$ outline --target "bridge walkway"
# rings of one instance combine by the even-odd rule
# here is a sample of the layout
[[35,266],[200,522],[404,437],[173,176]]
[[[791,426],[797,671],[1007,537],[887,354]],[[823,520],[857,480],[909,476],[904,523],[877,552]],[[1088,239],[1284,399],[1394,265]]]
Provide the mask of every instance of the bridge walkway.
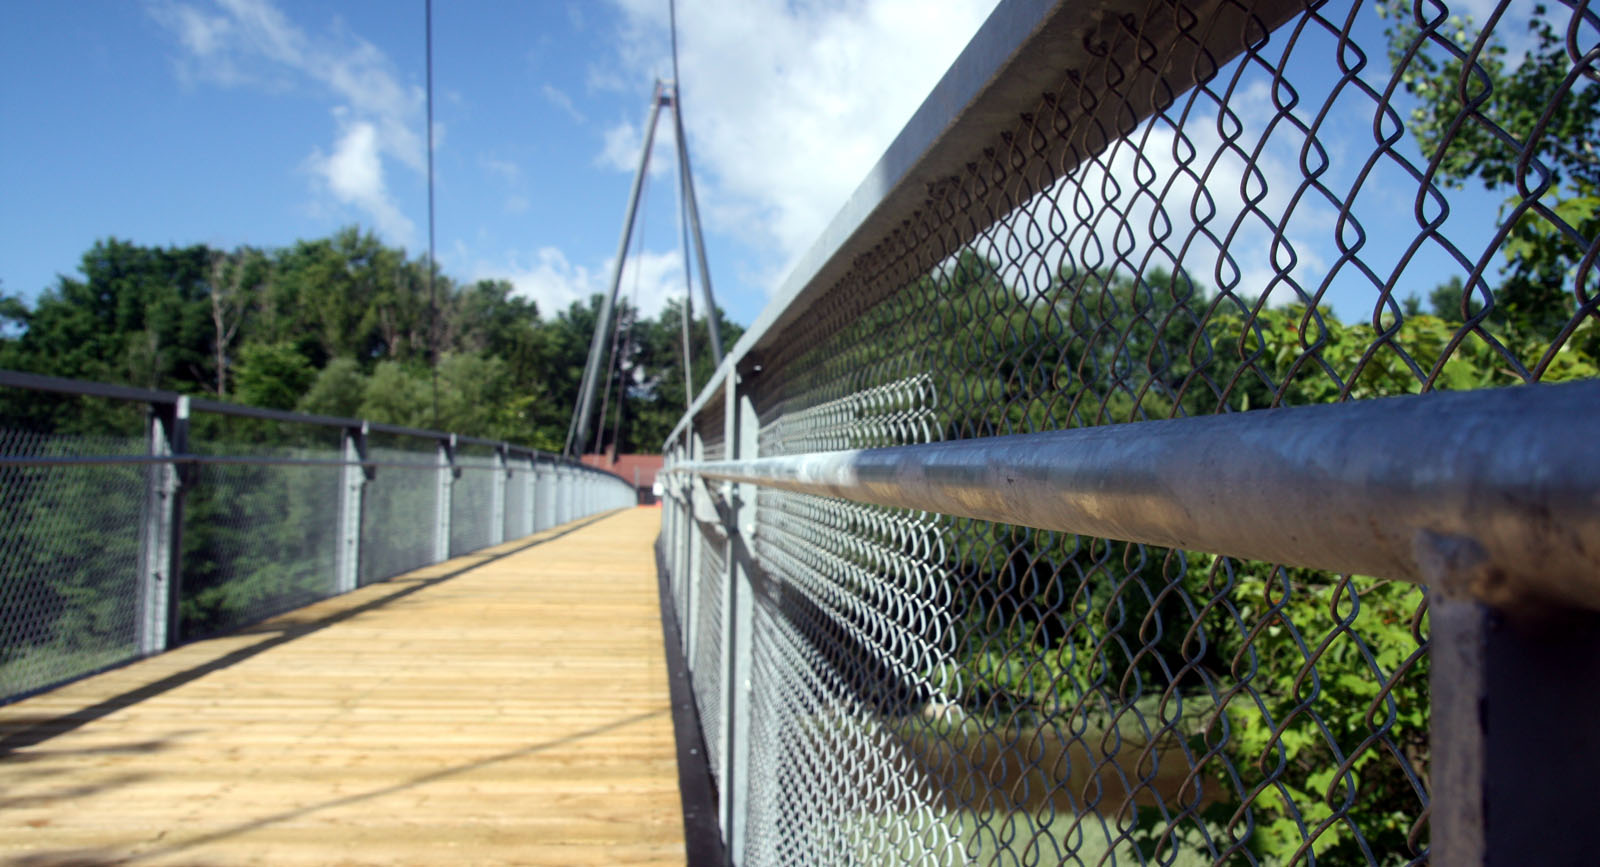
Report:
[[682,864],[682,823],[652,545],[660,512],[644,507],[587,519],[369,586],[217,639],[203,641],[0,708],[0,863],[19,865],[166,864]]

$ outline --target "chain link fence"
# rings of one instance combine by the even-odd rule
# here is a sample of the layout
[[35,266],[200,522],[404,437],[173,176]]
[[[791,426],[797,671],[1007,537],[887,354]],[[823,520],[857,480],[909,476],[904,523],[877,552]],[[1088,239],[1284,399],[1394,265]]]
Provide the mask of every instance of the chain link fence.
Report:
[[0,383],[23,409],[0,430],[0,703],[191,640],[223,633],[329,596],[555,526],[555,501],[571,503],[567,520],[634,504],[634,488],[619,477],[534,451],[431,432],[249,408],[164,393],[0,371]]
[[505,468],[496,456],[480,446],[471,453],[458,454],[456,460],[456,473],[451,490],[451,528],[450,543],[451,557],[485,547],[503,530],[504,516],[497,515],[496,500],[503,507],[505,486],[509,479]]
[[436,543],[432,532],[395,532],[398,527],[432,527],[436,519],[436,502],[438,490],[438,443],[428,439],[369,432],[367,457],[383,464],[382,470],[364,481],[360,533],[363,556],[360,563],[359,584],[364,585],[435,563]]
[[[147,490],[147,468],[136,465],[0,465],[0,490],[6,519],[0,525],[0,574],[36,576],[30,581],[7,580],[0,584],[0,695],[12,695],[125,660],[139,651],[139,625],[136,607],[108,604],[108,600],[135,598],[140,584],[141,514]],[[95,456],[137,456],[145,450],[145,442],[136,436],[57,434],[6,429],[0,436],[0,452],[18,457],[66,460]]]
[[336,563],[341,532],[337,517],[343,476],[341,430],[200,412],[190,418],[188,452],[215,459],[247,454],[278,463],[198,463],[182,468],[180,482],[183,488],[182,529],[183,588],[179,600],[178,640],[191,640],[223,633],[335,594],[338,577]]
[[[1589,391],[1531,389],[1530,416],[1568,407],[1511,433],[1513,397],[1447,402],[1431,394],[1360,417],[1348,411],[1376,398],[1593,379],[1600,371],[1595,281],[1600,244],[1600,19],[1583,4],[1221,3],[1002,4],[828,235],[829,254],[808,261],[736,350],[667,443],[671,481],[662,537],[697,694],[717,780],[725,840],[739,864],[1421,864],[1435,858],[1432,660],[1427,534],[1447,524],[1481,551],[1503,530],[1457,493],[1467,488],[1529,505],[1507,524],[1539,540],[1503,574],[1568,570],[1556,594],[1592,607],[1593,546],[1595,466],[1579,446],[1559,446],[1576,475],[1559,481],[1551,450],[1597,419]],[[1124,455],[1120,476],[1072,489],[1087,455]],[[1324,447],[1354,430],[1369,444],[1342,467]],[[1289,408],[1346,404],[1257,435]],[[1393,568],[1354,570],[1360,545],[1383,549]],[[1406,426],[1403,413],[1438,411],[1438,421]],[[1420,516],[1392,518],[1391,497]]]

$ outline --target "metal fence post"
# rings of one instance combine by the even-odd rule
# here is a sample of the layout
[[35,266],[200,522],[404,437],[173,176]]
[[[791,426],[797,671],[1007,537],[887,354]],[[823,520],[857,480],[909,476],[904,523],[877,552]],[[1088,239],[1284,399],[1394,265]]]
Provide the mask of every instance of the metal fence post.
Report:
[[345,593],[357,588],[359,581],[360,546],[364,485],[372,468],[361,465],[367,456],[368,425],[364,421],[361,427],[343,428],[341,435],[341,455],[346,464],[341,468],[341,480],[338,523],[339,541],[336,553],[335,593]]
[[1472,580],[1470,546],[1456,546],[1437,538],[1429,580],[1430,641],[1431,863],[1447,865],[1588,864],[1594,859],[1594,844],[1586,833],[1559,831],[1600,826],[1600,800],[1593,796],[1594,780],[1600,776],[1600,741],[1594,737],[1595,721],[1600,718],[1600,692],[1592,687],[1600,678],[1600,614],[1584,611],[1496,612],[1471,599],[1453,598],[1444,588],[1467,585]]
[[489,538],[491,546],[506,541],[505,522],[507,485],[512,471],[509,460],[508,446],[505,442],[495,447],[494,455],[495,465],[492,473],[490,531]]
[[[178,465],[170,460],[151,464],[148,470],[141,557],[141,614],[139,624],[139,650],[142,655],[155,654],[174,646],[179,638],[179,609],[182,579],[182,533],[184,487]],[[181,395],[172,403],[152,403],[147,431],[148,453],[153,457],[167,457],[187,453],[189,398]]]
[[[727,573],[723,582],[722,619],[723,751],[724,787],[719,800],[720,817],[730,863],[738,865],[744,861],[745,823],[748,807],[749,775],[749,741],[753,608],[752,576],[756,486],[746,483],[727,485],[726,562]],[[738,371],[731,371],[726,380],[724,423],[724,440],[730,460],[757,459],[759,424],[747,385]]]
[[450,559],[450,544],[452,509],[452,493],[455,469],[455,437],[452,433],[449,438],[438,440],[437,453],[436,512],[434,530],[434,562],[438,563]]

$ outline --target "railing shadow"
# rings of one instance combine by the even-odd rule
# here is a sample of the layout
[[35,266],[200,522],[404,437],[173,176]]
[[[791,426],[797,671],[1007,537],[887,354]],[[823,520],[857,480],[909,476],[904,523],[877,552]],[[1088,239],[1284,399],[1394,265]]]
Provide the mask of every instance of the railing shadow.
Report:
[[[285,625],[282,629],[271,630],[258,624],[223,635],[274,632],[271,638],[229,652],[204,663],[108,698],[88,707],[53,716],[9,716],[0,726],[0,760],[9,761],[12,752],[34,746],[103,718],[117,711],[183,686],[204,676],[227,668],[300,638],[381,608],[485,565],[563,537],[613,515],[619,510],[611,510],[571,522],[555,532],[545,531],[514,547],[486,555],[461,555],[474,558],[469,564],[445,573],[413,581],[394,592],[313,620]],[[381,586],[384,582],[378,582],[368,587]]]
[[[553,739],[502,752],[479,760],[431,772],[403,782],[300,807],[240,823],[188,839],[135,852],[117,848],[79,849],[31,853],[6,862],[17,867],[102,867],[115,864],[127,864],[167,857],[282,822],[295,820],[321,811],[339,808],[383,797],[498,764],[568,745],[670,713],[670,707],[642,712]],[[205,862],[185,861],[197,865]]]

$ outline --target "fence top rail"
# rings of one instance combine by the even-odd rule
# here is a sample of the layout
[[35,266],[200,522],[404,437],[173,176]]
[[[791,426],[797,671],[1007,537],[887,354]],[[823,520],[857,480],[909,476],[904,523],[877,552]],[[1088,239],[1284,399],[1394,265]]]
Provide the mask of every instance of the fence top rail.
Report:
[[175,392],[87,381],[18,371],[0,370],[0,387],[82,396],[97,397],[147,403],[174,404],[182,396]]
[[1600,426],[1600,381],[1420,395],[874,449],[731,461],[678,463],[667,470],[869,503],[1324,570],[1420,582],[1506,610],[1567,606],[1600,611],[1600,456],[1578,432]]
[[[569,466],[622,479],[615,474],[550,452],[497,440],[356,419],[247,406],[208,398],[189,397],[189,410],[230,416],[305,425],[346,429],[363,429],[371,432],[471,445],[486,446],[504,451],[507,455],[546,463]],[[142,388],[0,369],[0,387],[171,406],[185,396],[171,391]],[[66,459],[30,460],[34,463],[68,463]],[[370,466],[383,466],[381,462],[356,462]],[[108,455],[108,462],[126,462],[121,456],[112,461]]]
[[[811,248],[802,256],[762,312],[731,349],[666,441],[671,442],[683,434],[690,419],[720,394],[727,377],[756,346],[765,342],[787,322],[791,322],[849,266],[849,261],[876,241],[873,222],[895,218],[926,196],[926,184],[958,170],[971,156],[974,144],[993,135],[995,115],[1009,109],[1026,110],[1022,102],[1037,101],[1038,91],[1010,99],[1000,98],[1006,82],[1002,73],[1015,70],[1017,50],[1065,4],[1062,0],[1002,0]],[[971,109],[982,100],[985,107],[981,117]]]
[[[92,455],[24,455],[0,454],[0,466],[29,467],[95,466],[177,464],[268,466],[347,467],[408,469],[438,472],[442,466],[434,461],[402,461],[374,459],[354,460],[276,455],[224,455],[176,453],[155,455],[126,454]],[[453,464],[452,469],[472,472],[499,471],[499,466]],[[614,473],[591,467],[583,467],[590,473],[609,476],[627,484],[627,480]]]
[[[1173,59],[1165,68],[1163,83],[1174,92],[1187,90],[1204,65],[1219,66],[1246,47],[1240,35],[1250,30],[1269,30],[1305,7],[1299,0],[1257,0],[1250,4],[1248,28],[1240,6],[1219,0],[1197,0],[1189,10],[1198,19],[1214,18],[1228,25],[1210,28],[1204,44],[1178,38],[1170,13],[1163,19],[1145,0],[1094,0],[1090,4],[1053,0],[1002,0],[990,15],[809,250],[800,259],[759,316],[726,356],[665,442],[677,441],[704,406],[719,398],[730,373],[759,362],[762,351],[781,341],[783,330],[810,310],[866,254],[912,227],[911,222],[936,189],[970,174],[986,150],[1005,147],[1024,119],[1041,107],[1060,85],[1065,70],[1086,74],[1108,63],[1107,45],[1119,56],[1137,50],[1124,36],[1130,21],[1139,21],[1142,42],[1169,45]],[[1126,123],[1128,111],[1143,116],[1157,109],[1152,91],[1133,98],[1138,88],[1128,88],[1130,96],[1108,101],[1098,112],[1120,112],[1116,123]],[[1068,173],[1084,156],[1065,139],[1051,146],[1059,151],[1051,162],[1058,175]],[[995,220],[1016,204],[1009,190],[997,185],[986,200]],[[1109,119],[1098,115],[1084,119],[1086,127]],[[1184,62],[1204,52],[1208,64]],[[969,236],[986,227],[966,226]]]

